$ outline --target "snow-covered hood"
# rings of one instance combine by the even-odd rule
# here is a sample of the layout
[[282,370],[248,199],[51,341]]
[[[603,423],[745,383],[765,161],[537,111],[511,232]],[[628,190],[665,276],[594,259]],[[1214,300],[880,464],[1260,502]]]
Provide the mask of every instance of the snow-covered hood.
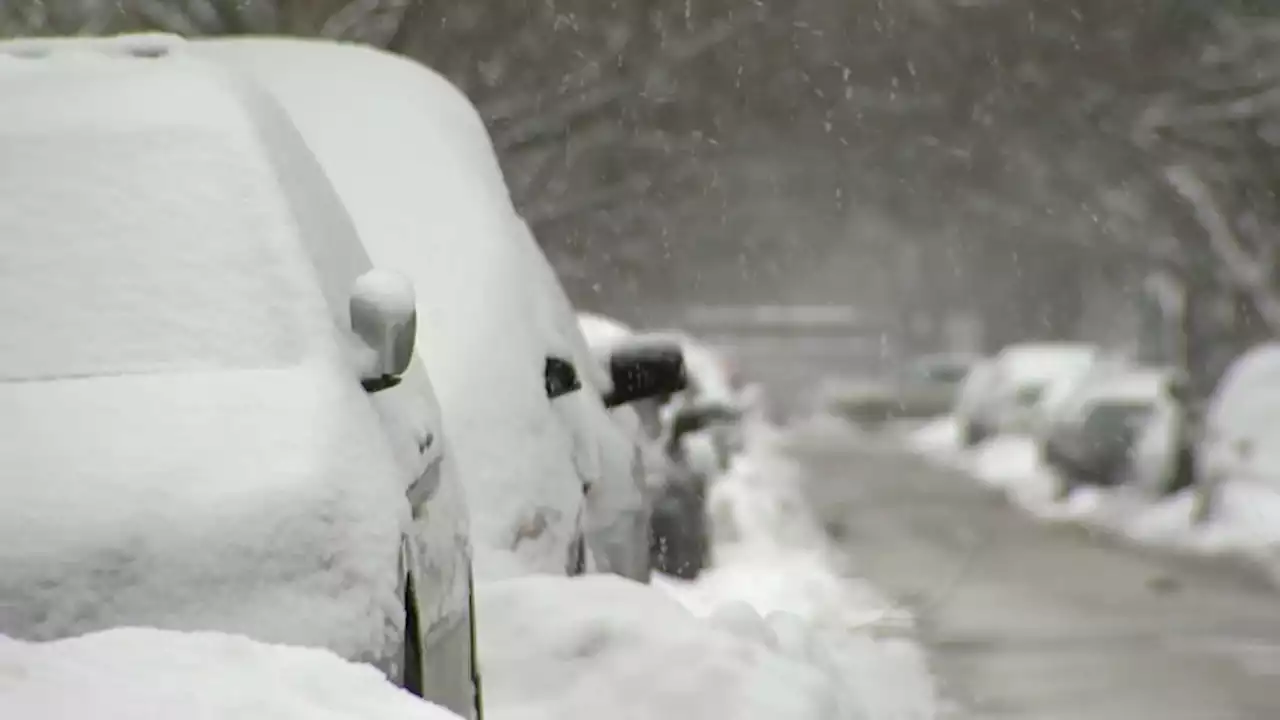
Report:
[[0,633],[27,639],[50,639],[121,625],[242,633],[269,642],[325,646],[347,657],[362,659],[385,649],[402,618],[397,587],[401,529],[408,523],[404,486],[370,404],[354,382],[345,382],[333,369],[317,366],[292,369],[126,376],[0,385],[0,404],[9,423],[0,439]]

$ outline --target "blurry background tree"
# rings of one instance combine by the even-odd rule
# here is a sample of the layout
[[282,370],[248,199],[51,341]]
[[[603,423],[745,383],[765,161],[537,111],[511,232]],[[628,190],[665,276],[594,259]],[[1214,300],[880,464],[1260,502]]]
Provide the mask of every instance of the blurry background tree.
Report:
[[[531,222],[578,301],[627,316],[656,299],[725,301],[769,299],[857,303],[941,326],[954,313],[982,317],[988,346],[1034,337],[1131,338],[1137,334],[1118,309],[1135,304],[1147,271],[1168,269],[1199,297],[1229,298],[1230,331],[1223,329],[1223,312],[1190,323],[1205,347],[1233,348],[1280,323],[1272,238],[1278,214],[1272,144],[1280,141],[1275,80],[1280,77],[1280,24],[1238,20],[1277,6],[1258,0],[614,0],[9,0],[0,6],[0,32],[11,35],[157,29],[189,34],[284,33],[363,41],[417,58],[447,75],[474,99],[489,126],[518,206]],[[1221,359],[1194,358],[1208,379]]]

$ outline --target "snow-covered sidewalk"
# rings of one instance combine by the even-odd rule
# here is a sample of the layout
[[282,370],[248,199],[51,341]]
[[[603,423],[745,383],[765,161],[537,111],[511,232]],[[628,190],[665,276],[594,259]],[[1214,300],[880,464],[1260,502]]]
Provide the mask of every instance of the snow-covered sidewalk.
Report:
[[1165,499],[1153,500],[1128,487],[1108,489],[1086,487],[1075,490],[1065,501],[1055,500],[1056,479],[1052,469],[1042,464],[1032,440],[1022,437],[998,436],[968,451],[961,449],[955,421],[949,417],[936,420],[911,433],[907,443],[930,459],[960,469],[991,486],[1003,489],[1011,500],[1029,512],[1048,521],[1073,522],[1109,532],[1139,543],[1188,553],[1243,557],[1257,564],[1275,580],[1280,580],[1280,495],[1262,485],[1237,479],[1223,485],[1213,517],[1200,525],[1193,522],[1194,496],[1191,489]]

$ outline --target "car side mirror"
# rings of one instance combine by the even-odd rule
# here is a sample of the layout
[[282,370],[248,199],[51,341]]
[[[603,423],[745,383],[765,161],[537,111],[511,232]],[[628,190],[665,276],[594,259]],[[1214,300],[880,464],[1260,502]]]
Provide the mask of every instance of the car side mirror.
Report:
[[605,407],[612,408],[632,402],[674,394],[687,388],[688,382],[681,344],[675,341],[638,340],[620,344],[611,351],[608,360],[608,370],[612,383],[612,390],[604,399]]
[[416,337],[416,297],[411,281],[399,273],[385,270],[374,269],[357,278],[351,291],[349,305],[351,328],[373,353],[362,372],[362,384],[367,392],[377,392],[397,385],[412,360]]

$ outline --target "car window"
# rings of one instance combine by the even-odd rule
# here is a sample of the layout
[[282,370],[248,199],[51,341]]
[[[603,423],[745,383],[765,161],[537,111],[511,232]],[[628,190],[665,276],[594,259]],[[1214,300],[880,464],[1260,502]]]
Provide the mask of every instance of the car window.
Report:
[[1110,444],[1128,444],[1134,440],[1138,431],[1151,415],[1153,411],[1153,405],[1149,403],[1107,401],[1094,403],[1085,414],[1081,429],[1082,434],[1092,442]]

